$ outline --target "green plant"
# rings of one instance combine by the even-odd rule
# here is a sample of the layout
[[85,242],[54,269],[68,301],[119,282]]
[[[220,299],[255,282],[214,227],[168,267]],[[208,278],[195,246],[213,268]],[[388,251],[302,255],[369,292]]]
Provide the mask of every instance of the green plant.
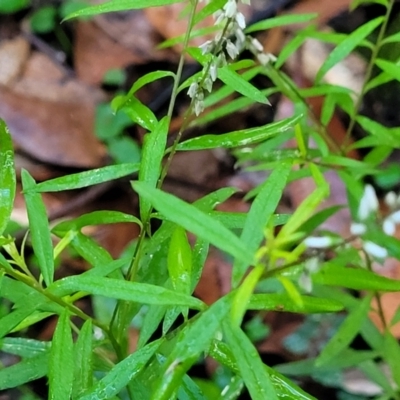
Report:
[[[144,139],[140,163],[123,163],[37,183],[27,171],[22,171],[22,182],[29,220],[29,241],[35,254],[40,274],[39,278],[27,265],[24,255],[25,244],[18,250],[12,237],[4,236],[0,239],[5,255],[0,255],[0,295],[7,301],[0,322],[1,350],[21,357],[21,361],[0,371],[0,389],[16,387],[43,376],[48,376],[50,398],[61,399],[236,399],[246,387],[252,399],[313,399],[286,376],[328,375],[356,365],[381,388],[380,399],[400,399],[400,347],[389,328],[400,320],[400,312],[390,321],[386,321],[381,306],[381,292],[400,291],[400,282],[376,274],[371,267],[373,261],[393,257],[400,259],[399,241],[392,236],[396,224],[400,222],[397,195],[389,194],[386,201],[393,211],[382,221],[377,218],[378,204],[373,186],[363,186],[362,181],[367,176],[380,177],[380,164],[400,145],[399,128],[387,128],[358,113],[362,99],[370,89],[399,76],[396,63],[379,58],[380,50],[386,44],[400,41],[400,35],[384,36],[394,0],[375,0],[386,8],[386,15],[368,22],[349,35],[321,33],[311,24],[285,46],[277,58],[263,52],[262,46],[248,34],[276,26],[313,20],[314,15],[284,16],[262,21],[247,28],[234,0],[213,0],[198,11],[198,0],[187,1],[188,29],[182,41],[184,49],[176,73],[165,71],[152,72],[140,78],[126,95],[118,95],[111,104],[115,111],[122,111],[148,132]],[[254,167],[270,171],[268,178],[248,196],[253,202],[248,213],[217,212],[214,208],[234,194],[235,189],[223,188],[190,204],[160,189],[175,152],[201,150],[214,148],[234,149],[240,165],[251,161]],[[243,317],[248,310],[279,310],[304,314],[348,313],[315,358],[271,368],[263,363],[254,345],[242,328]],[[41,193],[81,188],[137,173],[131,187],[139,195],[140,217],[113,211],[99,211],[61,222],[50,229]],[[189,125],[198,125],[235,112],[256,102],[268,104],[267,96],[279,92],[295,103],[295,116],[263,126],[219,135],[207,135],[182,141],[182,134]],[[337,44],[320,69],[312,89],[301,89],[281,70],[287,59],[308,36]],[[209,307],[192,296],[211,245],[226,253],[232,259],[232,290]],[[316,233],[323,222],[338,211],[340,206],[319,211],[318,207],[329,194],[329,186],[323,174],[335,169],[348,188],[348,203],[353,221],[351,238],[344,238],[329,232]],[[354,103],[351,90],[323,83],[324,74],[358,46],[369,48],[371,55],[365,83],[358,99]],[[106,250],[81,231],[85,226],[118,222],[138,224],[141,233],[134,245],[133,255],[114,260]],[[0,130],[0,231],[4,232],[12,211],[16,185],[11,138],[5,123],[1,121]],[[160,119],[135,97],[136,90],[157,79],[173,79],[173,89],[167,115]],[[274,214],[287,183],[305,176],[313,178],[316,188],[291,215]],[[336,106],[349,115],[348,140],[356,122],[365,129],[367,135],[351,145],[347,142],[342,146],[333,142],[325,129]],[[69,246],[92,266],[88,272],[54,281],[54,259]],[[100,13],[172,4],[182,0],[114,0],[104,4],[79,10],[71,16],[88,16]],[[192,100],[174,144],[167,148],[167,136],[177,94],[186,89]],[[222,365],[224,379],[203,382],[190,376],[190,367],[206,355]],[[196,34],[196,23],[217,12],[218,31],[215,39],[198,48],[189,47],[189,38]],[[51,315],[59,316],[52,343],[23,338],[24,329]],[[304,99],[321,94],[325,96],[321,119],[309,124],[310,112]],[[202,65],[200,72],[182,82],[181,78],[186,52]],[[88,294],[93,296],[97,316],[88,315],[74,303]],[[128,330],[132,323],[141,330],[137,348],[131,355],[128,351]],[[377,309],[385,329],[381,334],[369,318],[372,297],[376,299]],[[266,75],[272,82],[271,88],[260,90],[249,82],[255,75]],[[350,160],[345,154],[350,147],[368,149],[364,161]],[[370,346],[370,351],[355,351],[349,346],[358,333]],[[251,51],[257,59],[236,60],[244,47]],[[393,381],[378,368],[382,362],[389,366]],[[294,138],[297,148],[282,149],[281,145]],[[149,228],[152,218],[161,221],[156,233]],[[361,239],[361,250],[349,245],[356,237]],[[377,29],[379,38],[374,44],[367,37]],[[240,96],[227,103],[222,101],[236,91]],[[123,118],[114,132],[117,137],[126,122]],[[349,289],[368,293],[363,298],[353,295]],[[195,245],[189,243],[187,231],[196,235]],[[213,83],[218,79],[224,84],[212,93]],[[214,105],[213,110],[203,116],[203,109]],[[383,71],[373,78],[373,66]],[[54,247],[51,236],[60,238]],[[353,7],[359,6],[364,1],[353,1]],[[153,339],[158,327],[163,333]],[[311,137],[317,148],[309,147]]]

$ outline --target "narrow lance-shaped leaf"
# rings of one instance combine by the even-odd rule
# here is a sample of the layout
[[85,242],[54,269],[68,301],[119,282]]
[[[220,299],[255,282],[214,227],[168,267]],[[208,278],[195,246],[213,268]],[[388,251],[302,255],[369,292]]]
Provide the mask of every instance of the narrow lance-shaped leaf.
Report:
[[320,366],[327,362],[347,347],[351,342],[360,330],[364,321],[367,317],[370,308],[370,304],[372,295],[365,297],[359,304],[359,305],[352,310],[333,337],[324,348],[316,361],[316,366]]
[[177,3],[183,0],[112,0],[102,4],[94,6],[87,7],[79,10],[67,16],[66,20],[67,19],[78,17],[98,15],[99,14],[120,11],[124,11],[136,9],[140,9],[152,7],[161,6]]
[[[297,399],[295,400],[317,400],[306,393],[287,378],[274,369],[264,365],[264,367],[269,375],[272,383],[281,400]],[[235,373],[235,374],[240,373],[235,357],[233,353],[226,343],[217,340],[213,340],[207,353],[220,364],[225,366]],[[228,397],[229,400],[232,397]]]
[[103,377],[96,385],[80,398],[80,400],[90,400],[109,399],[116,395],[140,372],[154,354],[160,344],[160,341],[156,341],[136,351],[122,361],[115,365],[108,374]]
[[130,282],[112,278],[106,278],[87,275],[85,276],[81,275],[64,278],[56,282],[48,289],[53,295],[60,296],[64,296],[78,291],[82,291],[91,294],[99,295],[116,299],[148,304],[167,305],[179,305],[191,307],[195,309],[204,309],[204,303],[196,298],[169,290],[159,286],[143,283]]
[[377,66],[383,70],[385,72],[392,78],[398,81],[400,81],[400,76],[399,67],[397,64],[381,59],[377,59],[375,62]]
[[7,126],[4,121],[0,118],[0,235],[2,234],[7,226],[12,211],[16,188],[16,179],[14,163],[14,154],[11,136]]
[[271,293],[269,294],[253,294],[250,299],[247,309],[250,310],[266,310],[287,312],[300,313],[324,313],[337,312],[343,310],[344,306],[340,302],[326,298],[314,297],[302,295],[300,305],[296,304],[287,293]]
[[76,189],[91,186],[123,177],[139,171],[139,164],[133,163],[127,163],[125,164],[121,164],[104,167],[65,176],[49,180],[38,184],[34,187],[29,189],[39,192],[53,192]]
[[96,211],[82,215],[79,217],[68,221],[64,221],[56,225],[52,230],[53,232],[58,233],[65,232],[69,230],[79,230],[86,226],[93,225],[107,224],[118,223],[126,222],[135,223],[142,227],[141,221],[137,218],[129,214],[124,213],[117,211],[110,211],[105,210],[101,211]]
[[17,388],[23,385],[28,382],[41,378],[47,374],[48,368],[48,361],[49,355],[45,353],[32,358],[28,358],[23,360],[18,363],[6,368],[0,369],[0,390],[3,390],[11,388]]
[[46,285],[50,285],[53,281],[54,269],[53,248],[50,233],[50,229],[45,207],[40,193],[35,192],[36,182],[26,170],[22,170],[21,175],[25,201],[26,205],[33,248],[39,264],[39,267]]
[[241,130],[219,135],[205,135],[184,141],[176,146],[178,151],[210,149],[219,147],[226,148],[232,148],[241,146],[245,146],[263,141],[273,137],[291,128],[297,121],[303,117],[301,114],[296,116],[279,121],[268,124],[260,127]]
[[264,104],[270,104],[268,100],[264,94],[258,89],[246,80],[240,75],[227,66],[218,69],[218,78],[225,84],[244,96],[249,98],[255,101]]
[[[283,161],[271,174],[268,179],[261,187],[260,191],[254,200],[247,215],[245,225],[241,235],[241,241],[251,252],[255,252],[258,248],[263,237],[263,231],[273,214],[281,198],[284,189],[292,166],[291,162],[287,162]],[[248,264],[238,259],[234,262],[232,277],[233,286],[237,286],[246,271]]]
[[169,400],[176,389],[180,384],[186,371],[194,364],[201,353],[209,348],[211,341],[220,325],[222,321],[229,311],[230,294],[217,301],[199,316],[193,323],[188,325],[181,331],[176,345],[166,360],[163,374],[160,378],[152,399],[157,400]]
[[149,202],[167,219],[181,226],[187,230],[208,241],[215,246],[223,250],[246,263],[252,264],[253,259],[253,254],[242,241],[222,224],[198,209],[193,205],[187,203],[172,195],[153,188],[142,182],[135,182],[131,185],[139,194]]
[[277,394],[272,384],[271,379],[264,366],[257,350],[243,331],[238,326],[225,322],[224,327],[224,333],[228,344],[235,350],[234,355],[236,362],[238,368],[252,399],[255,400],[263,400],[267,399],[272,400],[278,400]]
[[82,327],[75,345],[74,352],[75,357],[74,362],[75,367],[74,370],[74,376],[72,397],[76,398],[87,390],[92,386],[93,378],[93,358],[92,339],[93,335],[92,328],[92,322],[89,318]]
[[141,88],[147,84],[159,79],[167,77],[171,77],[174,78],[175,76],[174,72],[168,71],[162,71],[158,70],[160,71],[155,71],[148,73],[141,77],[134,83],[126,96],[126,100],[132,96]]
[[167,261],[170,278],[175,291],[182,293],[189,294],[191,287],[191,282],[190,282],[192,266],[192,251],[186,235],[185,230],[180,227],[176,227],[172,233]]
[[291,15],[275,16],[274,18],[270,18],[253,24],[246,29],[246,32],[249,33],[262,30],[265,30],[280,26],[284,26],[292,24],[299,24],[310,21],[316,18],[319,15],[315,13],[308,14],[297,14]]
[[319,82],[326,73],[335,65],[351,53],[367,36],[383,22],[384,18],[382,17],[378,17],[364,24],[349,35],[331,52],[321,67],[316,76],[316,82]]
[[[169,124],[169,118],[164,117],[152,132],[145,135],[142,153],[142,159],[139,172],[139,180],[145,182],[151,187],[155,188],[160,177],[161,165],[165,150],[167,139]],[[140,196],[139,198],[140,210],[140,214],[142,221],[147,220],[151,209],[151,202],[144,197]]]
[[312,275],[312,279],[314,283],[330,286],[340,286],[346,288],[357,290],[366,290],[391,292],[400,291],[400,281],[395,279],[391,279],[380,275],[362,268],[346,268],[341,265],[337,265],[333,261],[325,263],[319,271]]
[[68,311],[66,310],[61,314],[57,324],[53,338],[50,354],[49,367],[49,399],[66,400],[70,400],[70,398],[72,391],[74,368],[73,357],[73,344]]

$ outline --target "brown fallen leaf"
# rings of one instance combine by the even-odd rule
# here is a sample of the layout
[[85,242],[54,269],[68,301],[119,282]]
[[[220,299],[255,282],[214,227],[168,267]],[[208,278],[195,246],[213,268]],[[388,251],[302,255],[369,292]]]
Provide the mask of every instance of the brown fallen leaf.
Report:
[[169,60],[173,54],[169,51],[157,50],[156,47],[161,40],[157,33],[146,19],[142,11],[133,11],[129,12],[107,14],[96,17],[92,22],[81,21],[77,23],[75,32],[74,61],[76,71],[79,78],[83,81],[90,84],[100,84],[106,72],[111,69],[124,68],[132,64],[143,64],[151,60]]
[[4,40],[0,42],[0,84],[5,85],[11,85],[19,76],[21,74],[26,61],[29,55],[30,49],[29,43],[21,36],[16,37],[8,40]]
[[93,133],[94,121],[94,105],[79,102],[73,103],[53,102],[32,97],[26,97],[0,85],[0,117],[4,119],[8,125],[14,141],[18,147],[38,160],[45,162],[63,166],[72,166],[82,168],[91,168],[103,165],[106,153],[104,146],[96,139]]

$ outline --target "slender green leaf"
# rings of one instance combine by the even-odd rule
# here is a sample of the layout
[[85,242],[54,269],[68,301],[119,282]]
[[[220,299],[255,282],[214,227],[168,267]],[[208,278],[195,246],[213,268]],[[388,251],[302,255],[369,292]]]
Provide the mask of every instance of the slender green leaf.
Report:
[[231,148],[249,145],[263,141],[275,136],[291,128],[298,120],[302,118],[302,115],[298,115],[293,117],[265,125],[260,127],[241,130],[219,135],[205,135],[188,140],[178,144],[177,149],[181,151],[192,150],[197,150],[217,148]]
[[340,302],[324,298],[307,296],[301,295],[301,305],[296,304],[288,294],[284,293],[272,293],[270,294],[254,294],[250,299],[247,309],[252,310],[265,310],[289,312],[300,313],[324,313],[337,312],[343,310],[344,306]]
[[400,81],[400,76],[399,65],[396,64],[382,59],[376,59],[375,64],[391,77],[393,79]]
[[240,240],[240,239],[220,223],[198,209],[193,205],[187,203],[170,194],[165,193],[160,190],[151,187],[142,182],[135,182],[131,185],[138,192],[141,197],[145,197],[156,209],[168,219],[179,225],[235,257],[249,264],[253,262],[253,254]]
[[244,279],[244,280],[235,293],[231,308],[231,312],[230,316],[233,324],[240,326],[242,323],[244,315],[247,310],[249,300],[252,295],[254,290],[264,271],[264,266],[258,264]]
[[84,8],[72,13],[65,18],[66,20],[77,17],[91,16],[106,13],[120,11],[124,11],[136,9],[140,9],[167,5],[182,2],[182,0],[112,0],[101,4]]
[[320,284],[334,286],[339,286],[356,290],[367,290],[392,292],[400,290],[400,281],[398,280],[390,279],[362,268],[347,268],[337,264],[333,261],[324,264],[321,270],[312,275],[313,282]]
[[154,130],[158,122],[156,117],[152,111],[135,97],[132,96],[127,98],[122,95],[114,98],[112,103],[112,107],[117,110],[122,110],[125,114],[129,116],[132,121],[144,128],[150,131]]
[[85,395],[80,398],[80,400],[92,400],[109,399],[118,394],[146,365],[157,349],[160,345],[160,341],[156,341],[136,351],[114,366],[108,374],[103,378],[92,388]]
[[270,376],[267,372],[264,365],[261,360],[257,350],[242,330],[237,326],[224,322],[224,332],[228,345],[235,349],[234,354],[237,366],[252,399],[255,400],[263,400],[267,399],[274,400],[278,400],[277,394],[272,384]]
[[244,96],[249,98],[257,102],[264,104],[270,104],[268,100],[264,94],[258,89],[247,81],[240,75],[234,71],[228,66],[226,66],[218,69],[218,78],[225,84]]
[[167,306],[153,305],[148,307],[148,309],[143,319],[140,331],[139,339],[137,345],[138,349],[142,348],[148,341],[159,326],[165,315],[167,310]]
[[84,324],[81,329],[74,348],[74,379],[73,383],[72,396],[74,399],[89,389],[93,383],[93,358],[92,339],[93,335],[92,328],[92,322],[90,318]]
[[169,274],[174,290],[181,293],[189,294],[191,289],[191,281],[190,283],[192,267],[192,252],[190,244],[189,244],[185,230],[180,227],[176,227],[172,233],[167,262]]
[[360,330],[363,323],[367,317],[370,309],[371,295],[366,297],[360,302],[358,306],[354,308],[341,325],[335,335],[326,345],[316,360],[316,366],[321,366],[337,355],[348,346]]
[[39,267],[46,285],[50,285],[53,281],[54,273],[53,247],[50,233],[50,229],[45,206],[42,199],[41,194],[35,191],[36,186],[36,182],[26,170],[22,170],[21,175],[25,201],[26,204],[32,243],[33,248],[39,264]]
[[384,44],[395,43],[399,43],[400,41],[400,32],[396,32],[395,34],[388,36],[382,40],[381,44],[384,45]]
[[47,373],[48,369],[48,361],[49,355],[45,353],[32,358],[28,358],[23,360],[18,363],[6,368],[0,369],[0,390],[3,390],[11,388],[17,388],[28,382],[44,377]]
[[127,95],[127,97],[133,96],[139,89],[148,84],[156,80],[160,80],[161,78],[170,77],[174,78],[175,76],[174,72],[168,71],[162,71],[158,70],[160,71],[154,71],[146,74],[138,79],[132,86]]
[[[290,400],[294,399],[299,400],[314,400],[316,399],[306,393],[292,382],[274,369],[273,369],[264,364],[264,367],[269,375],[273,385],[280,399],[285,400]],[[226,343],[217,340],[213,340],[207,353],[220,364],[225,366],[236,374],[240,373],[235,357],[232,351]]]
[[257,31],[270,29],[276,27],[289,25],[294,24],[299,24],[311,21],[319,15],[315,13],[311,13],[309,14],[299,14],[276,16],[277,17],[267,19],[253,24],[246,29],[246,32],[249,33]]
[[[0,338],[1,338],[13,331],[17,326],[34,312],[41,304],[40,303],[34,304],[36,303],[27,303],[26,307],[21,308],[21,307],[14,310],[10,312],[1,318],[0,319]],[[29,297],[26,297],[27,302]]]
[[187,306],[196,309],[204,309],[204,303],[193,297],[172,291],[156,285],[141,283],[123,281],[118,279],[79,275],[65,278],[57,281],[48,289],[53,295],[60,296],[64,296],[77,291],[81,291],[97,295],[123,300],[147,304],[168,305],[176,305]]
[[38,184],[34,187],[29,189],[39,192],[53,192],[76,189],[86,187],[116,179],[135,173],[139,170],[139,164],[128,164],[121,164],[104,167],[65,176],[49,180]]
[[317,372],[328,374],[341,369],[356,367],[364,361],[371,360],[379,356],[379,352],[375,351],[364,351],[349,349],[344,349],[341,353],[332,358],[323,365],[319,367],[315,367],[315,358],[291,362],[290,363],[278,365],[273,368],[283,374],[293,376],[303,376],[312,375]]
[[[165,150],[167,139],[169,124],[169,119],[165,116],[158,124],[154,131],[145,135],[142,153],[142,161],[140,165],[139,176],[139,181],[146,182],[151,187],[155,188],[159,179],[162,165],[161,165]],[[147,221],[151,208],[151,201],[145,197],[141,196],[139,197],[140,209],[140,214],[142,221]]]
[[218,205],[222,203],[232,196],[238,191],[237,188],[231,187],[225,187],[210,193],[196,201],[194,204],[198,208],[203,211],[208,211],[214,209]]
[[323,199],[327,196],[329,189],[327,185],[324,185],[319,187],[306,198],[298,207],[294,213],[289,219],[287,223],[283,226],[277,237],[277,239],[284,241],[290,240],[291,235],[295,233],[297,229],[309,219]]
[[4,121],[0,117],[0,235],[2,234],[7,226],[13,207],[16,188],[16,179],[14,163],[14,154],[12,140],[10,133],[7,126]]
[[211,341],[219,328],[223,320],[229,311],[229,306],[231,298],[227,295],[217,301],[209,308],[200,315],[193,323],[186,326],[180,333],[176,345],[166,360],[163,374],[160,378],[155,391],[151,400],[169,400],[182,380],[185,373],[196,360],[201,353],[209,348]]
[[356,120],[362,127],[364,129],[371,135],[377,138],[379,144],[383,144],[394,147],[400,147],[400,128],[388,128],[379,123],[368,118],[363,116],[358,116]]
[[393,335],[388,331],[384,333],[384,359],[390,366],[393,378],[396,383],[399,388],[400,386],[400,347],[397,339],[393,337]]
[[37,340],[17,337],[8,337],[0,340],[0,349],[4,352],[12,354],[19,356],[23,358],[32,358],[48,352],[50,348],[51,343]]
[[331,52],[321,67],[316,76],[316,82],[319,82],[328,71],[329,70],[340,61],[350,54],[359,44],[383,22],[384,18],[382,17],[378,17],[364,24],[349,35]]
[[[245,224],[241,236],[241,240],[251,252],[256,252],[264,236],[264,230],[271,218],[280,200],[292,167],[292,163],[283,161],[271,174],[267,180],[262,185],[258,194],[254,200],[247,215]],[[237,259],[234,264],[233,268],[232,279],[233,286],[237,286],[246,271],[248,264],[242,261]]]
[[86,226],[93,225],[107,224],[128,222],[137,224],[142,227],[141,221],[137,218],[129,214],[124,213],[117,211],[108,211],[105,210],[101,211],[96,211],[89,213],[83,215],[79,217],[72,220],[62,222],[56,225],[52,230],[55,234],[61,234],[66,232],[70,230],[79,230]]
[[181,387],[179,388],[178,395],[179,400],[208,400],[208,398],[204,396],[203,392],[202,391],[198,385],[187,375],[186,374],[183,378]]
[[70,400],[74,376],[73,348],[73,344],[70,323],[70,317],[68,312],[66,309],[60,316],[54,334],[50,353],[49,366],[49,399],[66,400]]

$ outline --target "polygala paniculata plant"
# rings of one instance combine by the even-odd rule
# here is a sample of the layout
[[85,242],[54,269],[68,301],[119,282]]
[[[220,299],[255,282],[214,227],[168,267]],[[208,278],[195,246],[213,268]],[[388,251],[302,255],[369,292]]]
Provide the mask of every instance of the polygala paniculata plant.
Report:
[[[400,321],[399,309],[390,321],[382,308],[381,293],[400,291],[400,281],[384,277],[373,271],[389,257],[400,259],[400,242],[393,236],[399,221],[400,198],[392,191],[385,196],[389,214],[381,218],[374,186],[362,184],[368,177],[369,183],[385,174],[380,166],[400,144],[399,128],[388,128],[360,113],[363,98],[371,90],[399,77],[398,62],[383,58],[381,49],[400,43],[400,33],[387,34],[394,0],[354,0],[351,9],[377,2],[384,12],[348,34],[319,32],[313,23],[314,14],[276,16],[247,26],[242,8],[250,6],[250,0],[212,0],[201,3],[197,0],[114,0],[78,10],[68,18],[183,3],[188,24],[187,32],[180,40],[183,49],[176,72],[152,71],[138,79],[127,94],[118,96],[110,103],[116,113],[124,113],[145,130],[140,163],[121,163],[37,183],[25,169],[20,173],[29,222],[28,230],[21,246],[7,233],[16,191],[16,177],[11,136],[4,121],[0,121],[0,236],[1,351],[16,356],[18,361],[0,370],[0,390],[16,388],[20,398],[36,399],[28,383],[44,376],[48,382],[49,399],[111,399],[170,400],[238,399],[247,392],[253,400],[315,399],[301,388],[304,376],[337,388],[342,399],[362,399],[369,394],[350,394],[342,376],[346,369],[359,369],[374,386],[375,399],[400,399],[400,347],[390,328]],[[251,203],[248,213],[216,211],[215,207],[236,193],[236,188],[224,187],[190,204],[161,189],[174,154],[208,149],[233,150],[239,167],[265,171],[264,180],[246,196]],[[139,198],[139,215],[103,210],[60,221],[50,227],[41,194],[76,189],[131,176],[133,190]],[[305,359],[272,367],[261,357],[254,342],[269,334],[261,319],[269,310],[304,314],[306,329],[297,331],[297,346],[305,342]],[[294,116],[261,126],[215,135],[209,134],[185,140],[183,134],[188,127],[201,126],[227,115],[234,115],[255,103],[270,107],[268,98],[276,92],[294,103]],[[284,69],[287,60],[309,36],[336,45],[319,70],[311,88],[298,88]],[[211,246],[224,253],[232,266],[231,290],[210,306],[193,296]],[[122,222],[137,224],[141,233],[124,255],[115,259],[82,229],[87,226]],[[360,93],[324,82],[325,74],[352,52],[361,47],[369,56],[365,81]],[[157,79],[174,83],[167,114],[160,119],[134,95],[139,89]],[[276,55],[266,53],[254,34],[274,27],[307,22],[306,26]],[[311,176],[316,188],[292,214],[275,214],[287,183]],[[84,259],[91,268],[81,274],[54,280],[55,260],[67,248]],[[333,170],[347,187],[348,203],[321,209],[331,190],[324,174]],[[190,101],[182,125],[171,146],[166,143],[177,95],[186,92]],[[335,144],[326,129],[335,109],[341,109],[350,120],[346,143]],[[322,225],[344,207],[350,210],[352,218],[349,238],[322,229]],[[51,316],[59,316],[51,342],[29,339],[28,328]],[[347,158],[350,135],[356,124],[363,128],[365,134],[350,146],[365,149],[364,161]],[[193,377],[191,367],[207,358],[214,359],[218,371],[207,379]],[[215,25],[201,47],[190,47],[191,39],[204,33],[196,25],[213,15]],[[325,97],[320,120],[310,113],[306,98],[321,95]],[[202,67],[191,77],[182,79],[183,66],[189,56]],[[134,352],[129,352],[129,329],[133,327],[140,333]],[[94,315],[86,313],[78,300],[90,295]],[[255,76],[266,76],[271,86],[259,89],[252,83]],[[351,348],[354,337],[361,336],[369,349],[361,351]],[[369,317],[376,312],[384,329],[380,331]],[[33,249],[34,258],[24,257],[28,246]],[[151,220],[158,220],[158,230],[150,229]],[[189,243],[188,232],[194,234],[195,243]],[[327,324],[336,328],[325,334]],[[306,350],[312,341],[315,352]]]

